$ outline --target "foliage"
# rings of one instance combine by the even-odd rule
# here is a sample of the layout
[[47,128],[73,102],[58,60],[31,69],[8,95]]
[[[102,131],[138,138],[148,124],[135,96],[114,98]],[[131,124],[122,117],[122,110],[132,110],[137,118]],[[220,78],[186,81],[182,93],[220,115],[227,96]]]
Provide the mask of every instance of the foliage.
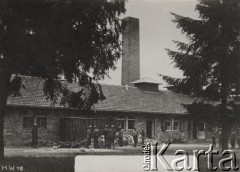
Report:
[[[0,98],[0,159],[4,158],[4,138],[3,134],[4,119],[7,100],[9,95],[20,96],[20,88],[24,87],[21,77],[24,75],[42,78],[45,82],[43,90],[47,98],[51,100],[53,104],[59,102],[59,97],[62,98],[61,103],[68,106],[78,108],[82,110],[89,110],[91,106],[99,100],[104,99],[100,85],[93,83],[108,74],[109,69],[115,69],[115,62],[120,58],[121,52],[121,44],[119,38],[122,31],[122,27],[120,19],[120,15],[125,12],[125,0],[42,0],[1,0],[0,5]],[[66,83],[76,83],[82,88],[77,92],[73,91],[68,88]],[[67,82],[62,82],[63,77]]]
[[206,99],[215,100],[219,101],[221,99],[221,95],[224,83],[227,83],[227,90],[228,94],[236,94],[239,89],[240,71],[239,67],[240,65],[240,41],[239,37],[240,31],[240,10],[239,6],[240,2],[237,0],[210,0],[201,0],[196,9],[199,13],[199,19],[193,19],[172,13],[174,17],[173,22],[177,24],[177,28],[181,29],[182,33],[186,35],[188,43],[174,41],[179,51],[175,51],[167,49],[168,54],[174,62],[175,66],[183,71],[184,78],[176,78],[165,76],[162,77],[168,84],[175,86],[171,88],[175,91],[190,95],[202,97]]
[[[173,41],[179,51],[176,51],[167,49],[167,53],[172,59],[176,67],[183,71],[184,78],[175,78],[167,76],[163,76],[163,79],[172,86],[168,88],[177,92],[197,97],[199,97],[202,101],[197,101],[187,107],[190,112],[201,112],[196,114],[201,115],[203,109],[207,114],[206,110],[210,110],[215,113],[215,117],[220,117],[223,129],[223,137],[222,141],[223,149],[228,148],[227,133],[228,127],[227,120],[229,112],[228,106],[234,107],[233,104],[238,105],[235,103],[239,100],[240,76],[240,7],[240,0],[200,0],[195,9],[199,12],[199,19],[193,19],[172,13],[174,17],[173,21],[186,37],[188,41],[186,43],[177,41]],[[215,104],[214,101],[220,102],[218,106],[210,106]]]
[[[115,0],[111,1],[103,0],[83,0],[79,1],[71,0],[61,0],[57,1],[40,0],[4,0],[0,2],[0,40],[1,44],[0,49],[0,66],[10,74],[14,74],[9,87],[10,93],[15,96],[20,95],[20,88],[23,86],[21,80],[21,75],[28,75],[45,79],[44,90],[46,96],[55,103],[60,94],[64,96],[69,95],[69,99],[62,101],[67,104],[66,100],[70,100],[74,99],[78,102],[69,102],[68,105],[76,107],[82,107],[83,102],[75,98],[84,96],[83,92],[92,91],[93,93],[88,100],[90,101],[89,105],[83,105],[87,110],[94,103],[99,101],[95,99],[104,99],[103,95],[94,96],[99,93],[99,85],[94,86],[93,81],[103,78],[107,75],[110,68],[115,69],[115,63],[119,58],[121,54],[121,49],[119,37],[122,31],[122,28],[119,16],[126,11],[124,7],[125,0]],[[66,94],[67,89],[59,79],[64,78],[68,83],[76,82],[81,86],[85,86],[85,91],[81,91],[75,94],[71,93]]]

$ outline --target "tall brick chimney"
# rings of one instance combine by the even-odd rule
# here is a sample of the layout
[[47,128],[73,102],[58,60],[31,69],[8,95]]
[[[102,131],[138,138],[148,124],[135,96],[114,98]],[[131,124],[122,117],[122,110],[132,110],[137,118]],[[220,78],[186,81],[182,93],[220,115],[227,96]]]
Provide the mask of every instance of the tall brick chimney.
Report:
[[129,85],[133,85],[132,82],[140,79],[140,50],[139,31],[139,19],[131,17],[127,17],[122,20],[124,28],[122,38],[123,43],[122,44],[123,53],[122,60],[122,81],[121,83],[124,87],[127,83]]

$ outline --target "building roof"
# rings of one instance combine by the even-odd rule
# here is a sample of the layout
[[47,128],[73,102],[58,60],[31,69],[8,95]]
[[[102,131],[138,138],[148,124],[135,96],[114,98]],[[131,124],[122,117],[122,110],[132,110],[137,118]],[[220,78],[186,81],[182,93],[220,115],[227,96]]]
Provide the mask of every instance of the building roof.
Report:
[[[184,95],[180,95],[170,91],[163,91],[155,92],[143,91],[135,87],[128,86],[127,90],[125,87],[117,85],[102,85],[103,92],[107,99],[94,105],[93,109],[101,111],[115,111],[132,112],[155,113],[162,113],[183,114],[187,111],[183,108],[182,104],[188,104],[193,103],[194,99],[190,97]],[[22,96],[16,97],[10,96],[7,103],[9,105],[15,106],[38,107],[52,107],[51,102],[52,101],[48,101],[44,95],[43,88],[44,81],[36,78],[28,77],[26,83],[25,88],[21,88],[21,92]],[[70,86],[71,90],[78,91],[80,87],[76,84],[71,84]],[[62,107],[58,104],[53,107]]]
[[133,82],[131,83],[135,84],[142,83],[147,83],[156,84],[160,85],[161,83],[157,81],[147,77],[142,77],[144,78],[140,78],[140,79]]

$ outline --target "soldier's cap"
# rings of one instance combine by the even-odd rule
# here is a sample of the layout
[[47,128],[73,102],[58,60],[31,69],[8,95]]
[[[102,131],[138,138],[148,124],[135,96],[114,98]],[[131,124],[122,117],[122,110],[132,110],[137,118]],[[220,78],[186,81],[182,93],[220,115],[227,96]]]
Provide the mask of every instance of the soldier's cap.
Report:
[[114,125],[111,125],[111,127],[114,127]]
[[94,128],[96,128],[96,125],[94,125]]
[[90,128],[93,126],[89,125],[89,129]]
[[105,127],[108,127],[108,125],[105,125]]

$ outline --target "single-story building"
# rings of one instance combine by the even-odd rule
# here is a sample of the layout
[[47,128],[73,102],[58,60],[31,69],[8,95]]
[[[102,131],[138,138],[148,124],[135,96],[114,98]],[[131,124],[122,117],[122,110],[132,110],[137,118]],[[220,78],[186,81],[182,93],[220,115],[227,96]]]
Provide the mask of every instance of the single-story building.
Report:
[[[104,128],[105,124],[113,124],[117,127],[121,126],[125,132],[130,132],[135,125],[139,130],[142,126],[146,132],[146,137],[155,139],[159,141],[164,141],[171,140],[176,134],[190,140],[195,139],[206,139],[211,132],[212,126],[204,122],[196,121],[188,115],[182,104],[188,104],[193,102],[193,98],[184,95],[180,95],[169,91],[163,91],[155,90],[156,84],[149,82],[152,80],[146,78],[138,81],[136,86],[102,85],[103,92],[107,100],[100,102],[93,107],[91,111],[87,112],[83,112],[77,109],[69,109],[59,105],[54,106],[45,98],[43,91],[43,80],[32,77],[26,77],[28,83],[25,89],[21,89],[22,96],[18,97],[10,97],[8,101],[8,106],[5,118],[5,139],[7,145],[23,145],[32,140],[31,132],[34,122],[37,123],[39,130],[39,141],[74,141],[82,139],[86,136],[86,130],[89,124],[96,125],[100,130]],[[77,87],[77,83],[72,85]],[[147,87],[142,86],[147,84]],[[143,87],[148,89],[144,90]]]
[[[7,104],[7,110],[5,118],[4,134],[5,134],[6,145],[23,145],[32,140],[31,131],[34,123],[37,123],[39,130],[39,141],[73,141],[81,139],[86,136],[86,130],[89,124],[94,125],[101,129],[107,124],[113,124],[117,127],[122,126],[125,132],[130,132],[135,125],[139,130],[142,126],[146,132],[146,137],[161,141],[172,140],[176,135],[189,140],[197,139],[198,140],[205,140],[211,138],[211,133],[213,125],[216,120],[209,118],[200,120],[193,115],[189,115],[182,105],[193,103],[194,98],[183,95],[177,94],[171,91],[167,91],[159,90],[159,83],[149,78],[140,78],[140,52],[139,29],[139,19],[128,17],[122,20],[127,24],[122,36],[123,43],[122,70],[122,81],[121,85],[102,85],[103,92],[106,97],[105,101],[95,104],[91,111],[87,112],[83,112],[77,109],[71,109],[58,105],[52,106],[50,102],[46,100],[43,91],[43,80],[32,77],[26,77],[27,81],[26,88],[21,90],[22,97],[9,97]],[[76,84],[71,84],[72,91],[77,90],[79,86]]]

